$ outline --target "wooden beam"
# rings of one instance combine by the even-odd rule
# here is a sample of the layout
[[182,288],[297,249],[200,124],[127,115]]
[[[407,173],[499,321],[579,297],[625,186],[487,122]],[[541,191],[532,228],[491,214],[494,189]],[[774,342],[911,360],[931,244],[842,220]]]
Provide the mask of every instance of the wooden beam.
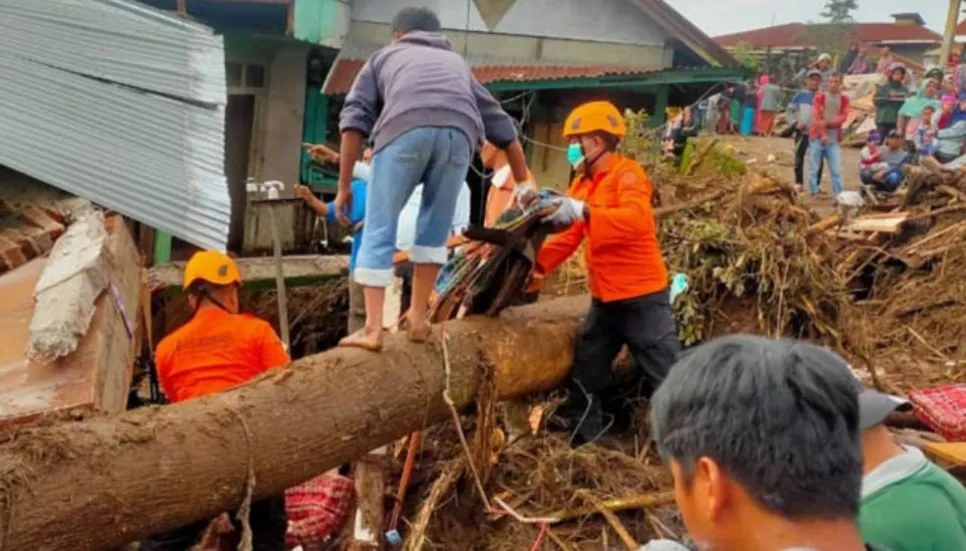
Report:
[[[341,255],[326,256],[310,255],[283,257],[283,276],[287,285],[294,286],[300,283],[311,282],[346,275],[348,271],[348,257]],[[245,286],[258,282],[270,282],[274,285],[276,274],[276,267],[272,257],[235,258]],[[183,273],[185,262],[179,261],[156,265],[151,270],[151,278],[169,288],[181,288],[183,281]]]
[[942,67],[948,63],[949,55],[955,38],[956,30],[958,23],[961,5],[961,0],[949,0],[949,7],[940,56],[940,61],[939,65]]

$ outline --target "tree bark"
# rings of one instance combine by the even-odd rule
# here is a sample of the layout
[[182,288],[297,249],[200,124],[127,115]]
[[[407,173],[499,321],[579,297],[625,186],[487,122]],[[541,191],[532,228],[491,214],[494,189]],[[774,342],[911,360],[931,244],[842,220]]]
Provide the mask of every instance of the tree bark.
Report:
[[[176,405],[135,410],[121,415],[26,429],[5,436],[0,448],[0,550],[97,550],[116,547],[159,530],[169,529],[237,508],[245,495],[250,468],[254,474],[254,499],[278,493],[449,415],[441,395],[446,387],[442,344],[415,345],[396,335],[381,355],[352,349],[337,349],[304,359],[231,391]],[[445,329],[450,371],[449,394],[459,407],[472,403],[483,364],[491,368],[499,397],[510,398],[551,389],[563,382],[571,363],[573,337],[589,303],[587,297],[575,297],[509,310],[499,318],[473,318],[449,323]]]

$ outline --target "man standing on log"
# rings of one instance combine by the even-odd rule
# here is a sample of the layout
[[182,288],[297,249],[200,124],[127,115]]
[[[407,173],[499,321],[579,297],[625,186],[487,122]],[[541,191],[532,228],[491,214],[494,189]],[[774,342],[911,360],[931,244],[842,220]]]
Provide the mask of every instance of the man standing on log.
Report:
[[423,182],[422,204],[411,259],[414,265],[412,303],[406,315],[409,339],[419,343],[429,339],[428,301],[441,265],[447,261],[446,243],[458,196],[475,150],[485,137],[507,152],[513,174],[520,183],[528,179],[524,153],[512,118],[476,79],[465,61],[451,46],[436,15],[429,9],[412,7],[401,10],[392,21],[393,43],[375,53],[364,65],[347,96],[341,116],[341,145],[339,187],[335,203],[337,215],[344,219],[353,200],[350,183],[353,169],[363,138],[370,135],[374,143],[373,172],[368,191],[364,234],[354,277],[364,288],[367,326],[342,340],[339,345],[378,351],[382,348],[383,308],[385,289],[392,281],[392,263],[396,242],[396,219],[415,187]]
[[[235,262],[225,254],[217,251],[203,251],[195,254],[185,267],[183,288],[188,294],[188,301],[194,312],[192,319],[160,342],[156,352],[158,376],[165,395],[175,403],[223,391],[241,384],[273,368],[289,364],[290,360],[279,337],[266,321],[239,314],[239,289],[242,280]],[[252,503],[249,516],[254,551],[284,551],[287,525],[284,494]],[[141,551],[184,551],[196,544],[211,521],[206,520],[165,533],[150,537],[141,542]],[[240,533],[241,525],[232,513],[236,533]]]
[[657,236],[657,229],[651,205],[652,184],[638,163],[617,153],[618,145],[627,132],[624,118],[615,106],[609,102],[597,101],[578,106],[566,119],[563,136],[569,140],[568,159],[577,173],[567,195],[556,200],[558,208],[546,221],[563,231],[551,237],[537,255],[537,279],[555,269],[574,253],[586,237],[586,258],[593,303],[576,341],[573,368],[568,386],[569,399],[561,409],[562,417],[578,421],[571,442],[577,446],[597,439],[609,428],[602,401],[604,393],[611,386],[612,364],[625,343],[644,376],[642,389],[647,397],[660,385],[679,353],[680,345],[672,317],[668,289],[668,276]]

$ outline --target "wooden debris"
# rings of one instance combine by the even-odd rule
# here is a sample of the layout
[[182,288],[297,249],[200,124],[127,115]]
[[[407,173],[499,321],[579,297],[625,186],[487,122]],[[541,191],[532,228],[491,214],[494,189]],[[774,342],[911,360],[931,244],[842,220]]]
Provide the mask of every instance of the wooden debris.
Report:
[[910,217],[907,213],[894,214],[889,213],[880,215],[874,214],[866,215],[858,217],[846,223],[843,229],[855,232],[876,232],[893,234],[898,233]]

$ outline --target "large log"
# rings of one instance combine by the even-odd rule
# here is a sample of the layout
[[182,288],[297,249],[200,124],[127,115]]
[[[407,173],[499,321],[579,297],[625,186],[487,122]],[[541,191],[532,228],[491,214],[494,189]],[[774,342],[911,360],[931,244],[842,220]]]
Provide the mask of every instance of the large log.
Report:
[[[137,410],[121,415],[22,430],[0,445],[0,550],[98,550],[119,546],[155,531],[167,529],[233,509],[243,501],[250,472],[254,474],[254,498],[275,494],[448,416],[442,396],[447,385],[441,344],[415,345],[398,336],[390,339],[383,354],[374,354],[352,349],[337,349],[301,360],[232,391],[177,405]],[[500,318],[471,318],[446,325],[450,395],[459,407],[472,403],[483,364],[492,368],[499,396],[509,398],[554,388],[564,379],[571,362],[573,335],[589,303],[586,297],[574,297],[506,311]]]

